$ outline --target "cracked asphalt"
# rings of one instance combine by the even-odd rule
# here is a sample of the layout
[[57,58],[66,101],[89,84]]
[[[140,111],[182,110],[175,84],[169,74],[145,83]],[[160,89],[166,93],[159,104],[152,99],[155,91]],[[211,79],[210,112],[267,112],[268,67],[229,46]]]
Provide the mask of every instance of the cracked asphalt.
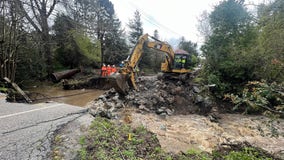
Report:
[[87,113],[87,109],[85,108],[70,105],[56,102],[47,103],[33,104],[7,103],[4,97],[0,95],[0,160],[36,160],[49,159],[51,141],[55,132],[60,128],[66,124],[78,118]]

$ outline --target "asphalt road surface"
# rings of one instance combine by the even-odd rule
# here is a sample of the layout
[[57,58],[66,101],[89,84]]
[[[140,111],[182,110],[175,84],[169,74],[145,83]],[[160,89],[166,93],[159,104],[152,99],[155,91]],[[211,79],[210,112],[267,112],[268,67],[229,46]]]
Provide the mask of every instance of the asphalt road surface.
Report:
[[9,103],[5,102],[5,97],[0,95],[0,160],[35,160],[48,159],[51,150],[50,147],[52,138],[57,129],[83,115],[87,113],[87,109],[79,107],[61,103],[53,102],[49,103],[31,104]]

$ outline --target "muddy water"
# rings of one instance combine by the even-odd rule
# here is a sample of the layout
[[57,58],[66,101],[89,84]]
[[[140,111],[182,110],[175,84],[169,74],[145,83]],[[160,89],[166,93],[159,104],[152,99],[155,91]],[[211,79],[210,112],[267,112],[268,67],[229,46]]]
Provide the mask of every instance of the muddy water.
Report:
[[248,116],[236,114],[221,114],[218,123],[212,122],[206,117],[198,115],[184,115],[164,117],[162,119],[160,116],[153,114],[143,114],[132,111],[129,113],[132,118],[132,125],[137,126],[142,125],[152,132],[156,133],[162,147],[167,151],[176,153],[181,151],[185,152],[192,149],[210,152],[218,145],[225,143],[242,142],[247,141],[253,145],[260,147],[272,153],[276,153],[283,152],[284,148],[284,120],[272,121],[268,118],[261,116]]
[[91,101],[92,101],[97,98],[105,92],[106,91],[94,89],[89,89],[69,90],[65,90],[60,87],[48,86],[44,86],[46,87],[41,87],[28,89],[29,92],[36,93],[35,99],[39,99],[35,102],[54,101],[64,103],[72,105],[84,107],[85,106]]

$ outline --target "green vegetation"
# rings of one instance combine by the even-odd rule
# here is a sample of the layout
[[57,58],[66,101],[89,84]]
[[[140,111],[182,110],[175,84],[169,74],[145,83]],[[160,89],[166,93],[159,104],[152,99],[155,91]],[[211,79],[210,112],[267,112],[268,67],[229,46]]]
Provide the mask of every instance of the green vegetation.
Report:
[[190,159],[195,160],[209,160],[213,159],[218,160],[237,160],[241,159],[252,160],[260,160],[267,159],[265,160],[273,159],[273,157],[262,150],[253,147],[249,145],[243,144],[232,145],[231,150],[228,146],[223,148],[219,146],[219,149],[215,151],[211,154],[192,149],[190,149],[186,152],[177,154],[169,153],[163,151],[156,136],[152,133],[142,126],[135,128],[131,128],[130,126],[116,122],[112,122],[109,120],[101,117],[97,117],[92,123],[90,127],[87,135],[80,138],[79,143],[82,147],[78,152],[79,159],[106,160],[112,159],[117,160],[125,159],[134,160],[147,159],[154,160],[158,159],[165,160],[186,160]]
[[[160,148],[157,138],[143,127],[139,127],[135,129],[131,129],[129,126],[122,124],[115,124],[106,119],[99,117],[97,117],[93,122],[90,127],[89,134],[85,137],[80,138],[80,144],[82,145],[82,149],[79,152],[80,158],[89,159],[136,159],[150,157],[158,153],[154,148]],[[84,152],[87,151],[87,154]],[[143,150],[140,149],[143,148]]]
[[[26,3],[23,1],[4,1],[0,3],[0,50],[4,52],[0,57],[0,78],[7,77],[13,81],[24,83],[28,80],[43,80],[47,79],[49,75],[55,71],[73,68],[83,67],[90,68],[99,68],[102,62],[113,64],[119,64],[119,62],[127,57],[128,47],[126,42],[125,31],[121,28],[120,20],[116,17],[113,4],[110,0],[98,1],[82,0],[69,1],[63,5],[65,13],[59,12],[54,19],[49,16],[54,15],[53,10],[63,2],[56,1],[52,2],[48,1],[41,2],[37,0],[33,0]],[[35,4],[39,4],[37,8],[32,8]],[[29,14],[30,9],[34,11]],[[54,24],[52,27],[50,24]]]
[[[284,53],[283,36],[284,13],[283,11],[284,1],[276,0],[266,5],[261,5],[258,9],[258,13],[257,17],[253,17],[244,6],[244,1],[230,0],[225,0],[215,7],[213,11],[207,17],[207,21],[210,27],[210,34],[207,35],[205,43],[201,49],[206,58],[202,74],[207,84],[215,84],[215,88],[212,90],[215,96],[221,99],[225,95],[232,95],[233,102],[237,107],[241,105],[245,106],[249,110],[253,112],[282,108],[284,99],[283,96],[277,96],[274,91],[281,90],[283,93],[283,89],[280,84],[284,81]],[[252,91],[247,89],[251,82],[249,81],[261,81],[264,80],[266,86],[262,85],[257,87]]]
[[3,84],[1,80],[0,83],[0,93],[7,93],[8,90],[4,83]]
[[239,159],[244,160],[272,160],[272,158],[265,157],[261,155],[259,155],[259,153],[256,149],[248,147],[243,148],[241,151],[232,151],[227,155],[223,157],[227,160],[235,160]]
[[264,81],[262,82],[256,81],[252,81],[247,84],[246,84],[240,96],[232,94],[230,95],[225,95],[229,98],[230,98],[235,105],[234,109],[236,110],[245,105],[245,112],[271,112],[275,114],[281,114],[281,112],[283,116],[284,106],[284,88],[283,84],[271,83],[273,84],[268,84]]

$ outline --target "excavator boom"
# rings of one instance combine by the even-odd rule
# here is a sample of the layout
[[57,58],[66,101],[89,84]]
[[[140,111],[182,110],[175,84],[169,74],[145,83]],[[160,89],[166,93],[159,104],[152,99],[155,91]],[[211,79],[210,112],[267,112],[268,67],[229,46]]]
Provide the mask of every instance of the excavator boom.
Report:
[[[185,73],[189,72],[189,70],[182,68],[175,68],[175,55],[174,51],[171,46],[167,43],[159,40],[146,34],[143,34],[138,40],[131,53],[128,58],[124,61],[124,66],[120,69],[119,73],[114,75],[111,79],[113,86],[117,92],[121,93],[122,94],[127,94],[128,88],[132,88],[136,90],[139,88],[136,85],[135,78],[136,80],[135,73],[135,68],[137,67],[140,60],[144,52],[144,47],[157,50],[162,52],[166,54],[166,56],[165,60],[161,65],[161,71],[165,73]],[[155,41],[150,41],[149,38],[153,39]]]

